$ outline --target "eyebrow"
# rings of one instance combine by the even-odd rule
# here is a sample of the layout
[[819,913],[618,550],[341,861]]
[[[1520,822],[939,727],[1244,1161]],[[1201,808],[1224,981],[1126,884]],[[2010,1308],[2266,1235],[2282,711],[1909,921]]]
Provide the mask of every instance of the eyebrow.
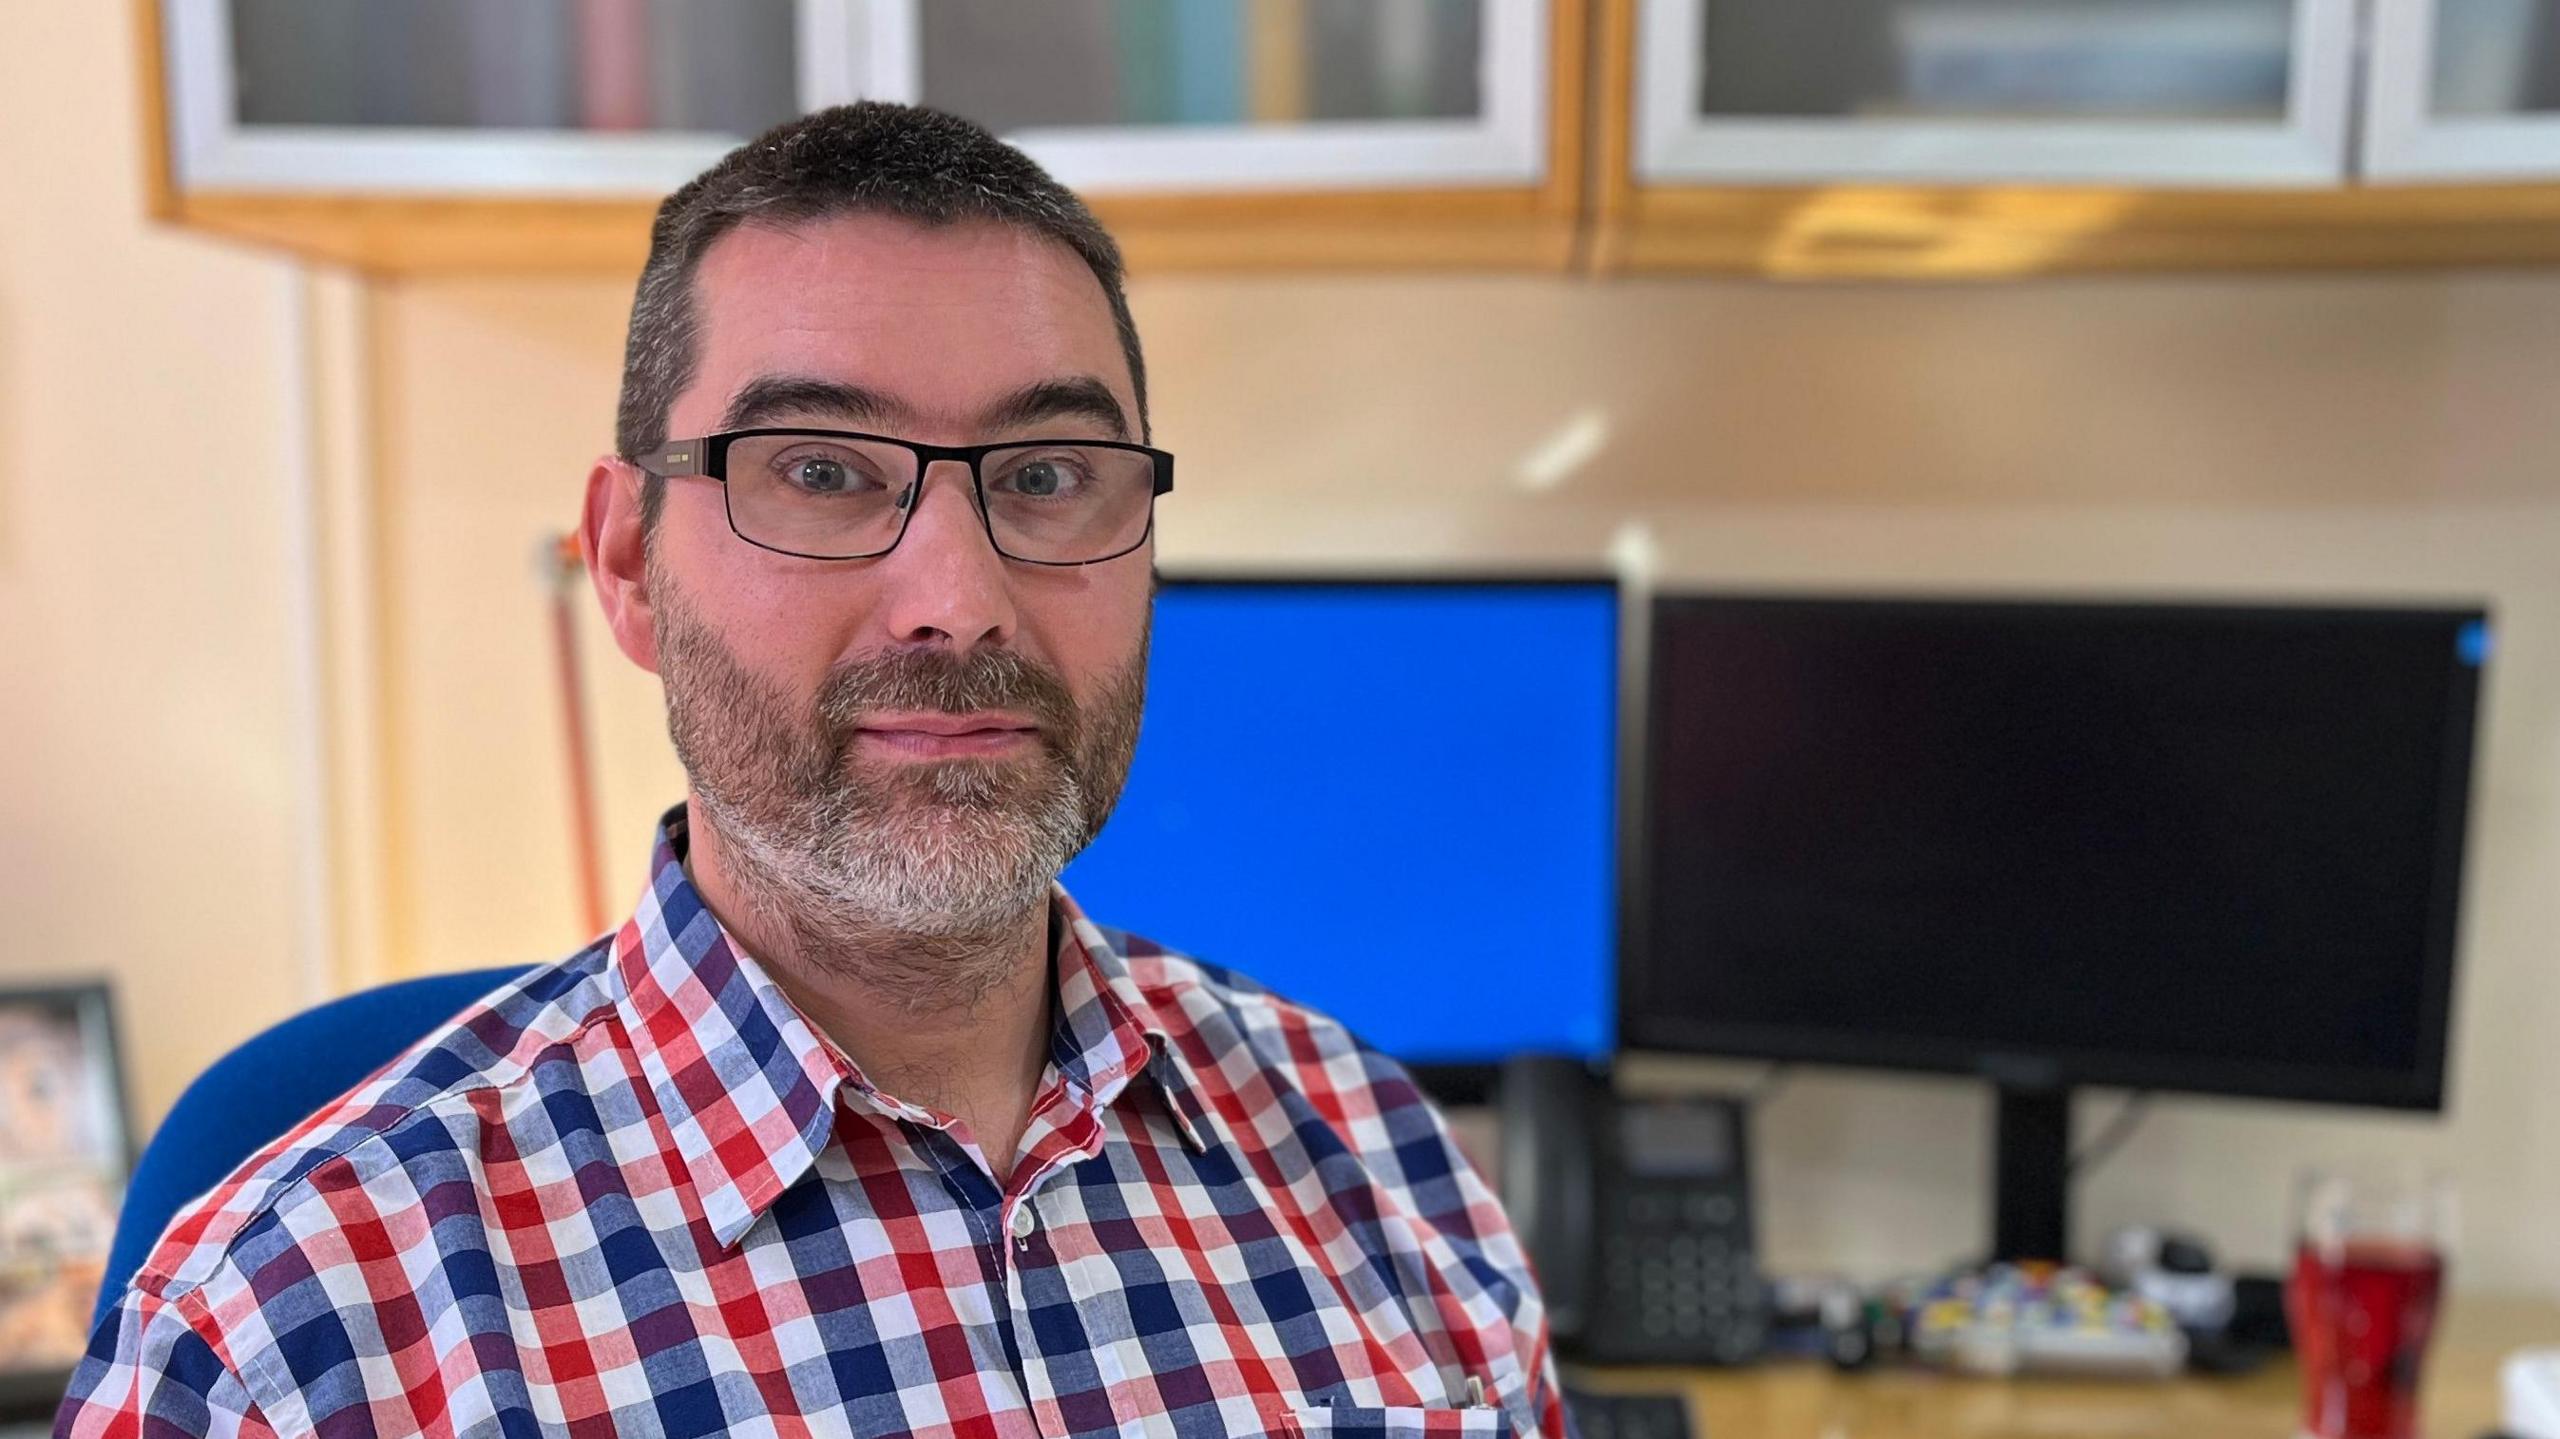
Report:
[[857,425],[888,425],[912,418],[907,406],[885,393],[857,385],[806,376],[758,376],[736,392],[719,422],[722,430],[752,428],[783,419],[821,416]]
[[1127,440],[1129,433],[1128,418],[1108,386],[1093,376],[1076,376],[1032,383],[1015,391],[981,414],[981,425],[991,431],[1021,430],[1052,419],[1071,418],[1089,420],[1104,429],[1112,440]]
[[[752,428],[783,420],[821,416],[852,425],[907,426],[916,418],[912,407],[883,392],[855,384],[804,376],[772,375],[752,379],[732,397],[719,423],[722,430]],[[1033,425],[1062,418],[1082,419],[1100,426],[1112,439],[1125,440],[1129,433],[1128,418],[1110,388],[1095,376],[1072,376],[1034,382],[1014,390],[981,413],[977,427],[990,432],[1021,431]]]

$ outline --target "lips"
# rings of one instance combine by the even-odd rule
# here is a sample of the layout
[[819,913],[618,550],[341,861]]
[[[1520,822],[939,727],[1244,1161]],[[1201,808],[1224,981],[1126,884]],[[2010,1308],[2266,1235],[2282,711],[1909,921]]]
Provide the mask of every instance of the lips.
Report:
[[871,716],[858,728],[858,736],[876,747],[919,758],[954,758],[997,754],[1034,741],[1038,733],[1037,725],[1023,716],[993,713],[954,714],[925,713]]
[[1027,717],[1006,713],[980,712],[967,714],[928,713],[875,715],[866,719],[859,728],[863,731],[890,734],[901,733],[945,737],[955,737],[995,733],[1032,733],[1038,726]]

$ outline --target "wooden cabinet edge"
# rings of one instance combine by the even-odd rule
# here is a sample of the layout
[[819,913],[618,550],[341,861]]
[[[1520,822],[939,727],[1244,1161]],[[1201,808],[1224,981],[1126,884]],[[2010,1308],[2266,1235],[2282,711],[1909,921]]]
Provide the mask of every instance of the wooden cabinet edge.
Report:
[[[1097,202],[1097,211],[1120,241],[1134,273],[1207,270],[1484,268],[1563,271],[1570,261],[1577,228],[1575,215],[1550,211],[1519,193],[1367,197],[1315,196],[1295,204],[1264,197],[1230,207],[1202,197],[1130,207]],[[167,218],[183,227],[374,274],[534,273],[635,275],[645,257],[654,201],[315,196],[197,191],[178,195]]]
[[1999,278],[2112,271],[2188,271],[2541,264],[2560,262],[2560,185],[2360,187],[2306,191],[2164,190],[2113,187],[1877,186],[1629,188],[1602,224],[1594,253],[1602,273],[1728,273],[1780,278],[1837,279]]
[[[1097,211],[1121,241],[1134,272],[1474,269],[1611,274],[1719,273],[1788,278],[1994,278],[2084,272],[2560,263],[2560,185],[2237,192],[2014,188],[1837,187],[1633,190],[1608,214],[1586,218],[1536,192],[1401,192],[1371,196],[1178,197],[1096,202]],[[636,274],[644,255],[653,201],[325,196],[180,191],[166,217],[184,227],[386,276],[474,273]]]
[[168,109],[164,35],[159,0],[132,0],[133,32],[137,58],[141,131],[140,163],[144,210],[149,217],[165,221],[177,219],[178,194],[174,179]]

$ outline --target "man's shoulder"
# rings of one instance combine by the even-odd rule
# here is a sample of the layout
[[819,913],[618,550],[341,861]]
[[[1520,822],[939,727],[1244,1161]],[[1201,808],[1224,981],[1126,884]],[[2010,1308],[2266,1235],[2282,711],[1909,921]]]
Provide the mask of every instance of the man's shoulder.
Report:
[[406,1171],[398,1188],[414,1198],[432,1172],[468,1164],[487,1102],[536,1082],[535,1075],[576,1044],[599,1014],[610,1011],[611,941],[603,938],[568,958],[514,978],[442,1022],[369,1077],[254,1153],[221,1182],[180,1210],[133,1278],[133,1287],[167,1301],[201,1285],[245,1248],[267,1244],[299,1227],[293,1216],[313,1204],[340,1207],[391,1171]]

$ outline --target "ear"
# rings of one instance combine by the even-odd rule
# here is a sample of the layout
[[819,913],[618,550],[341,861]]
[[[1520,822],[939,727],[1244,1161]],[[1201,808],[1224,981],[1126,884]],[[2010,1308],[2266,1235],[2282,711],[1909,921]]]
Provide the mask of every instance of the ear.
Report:
[[597,459],[588,478],[579,537],[582,558],[606,620],[622,652],[642,669],[657,673],[658,657],[641,510],[643,476],[635,465],[610,454]]

